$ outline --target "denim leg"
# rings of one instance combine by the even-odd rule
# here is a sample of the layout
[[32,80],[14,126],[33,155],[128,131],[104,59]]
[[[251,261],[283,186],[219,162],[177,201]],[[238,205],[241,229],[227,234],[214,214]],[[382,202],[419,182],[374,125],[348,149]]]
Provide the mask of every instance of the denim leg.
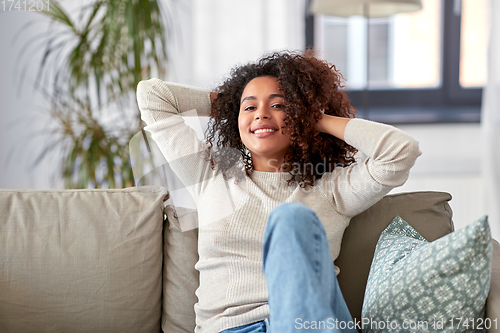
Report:
[[[263,255],[263,263],[268,289],[268,297],[270,309],[270,331],[282,333],[302,331],[321,332],[357,332],[353,326],[352,318],[339,288],[324,228],[314,212],[305,205],[298,203],[287,203],[279,206],[270,214],[265,232]],[[351,329],[345,328],[349,321]]]

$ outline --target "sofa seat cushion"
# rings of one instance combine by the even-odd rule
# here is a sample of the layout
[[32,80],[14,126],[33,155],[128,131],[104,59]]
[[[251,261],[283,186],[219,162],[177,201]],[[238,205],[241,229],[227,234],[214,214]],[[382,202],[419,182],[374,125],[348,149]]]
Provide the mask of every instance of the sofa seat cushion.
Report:
[[471,331],[484,332],[487,326],[484,321],[485,305],[490,285],[492,252],[491,235],[486,216],[465,228],[452,233],[433,242],[429,242],[400,217],[396,217],[388,227],[382,232],[377,245],[366,288],[362,314],[363,322],[363,332],[390,332],[413,331],[438,332],[467,332]]
[[160,332],[162,281],[162,239],[164,190],[130,188],[119,190],[0,190],[0,332]]

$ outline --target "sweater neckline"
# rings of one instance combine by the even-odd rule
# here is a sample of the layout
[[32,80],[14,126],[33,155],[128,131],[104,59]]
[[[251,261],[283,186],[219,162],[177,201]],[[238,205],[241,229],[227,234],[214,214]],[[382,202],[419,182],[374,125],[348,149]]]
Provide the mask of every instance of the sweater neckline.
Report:
[[253,170],[251,173],[251,179],[255,184],[266,187],[272,185],[273,188],[283,188],[281,189],[290,188],[294,188],[289,186],[287,181],[291,178],[291,174],[287,172],[273,172],[257,171]]
[[291,176],[292,175],[288,172],[272,172],[260,171],[252,170],[251,173],[251,178],[254,180],[288,180]]

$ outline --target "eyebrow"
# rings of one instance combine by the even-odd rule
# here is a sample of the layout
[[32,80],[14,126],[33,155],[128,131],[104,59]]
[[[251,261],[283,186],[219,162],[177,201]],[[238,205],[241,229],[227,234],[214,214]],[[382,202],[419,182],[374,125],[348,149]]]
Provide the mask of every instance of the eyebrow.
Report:
[[[270,99],[277,98],[284,98],[284,95],[278,94],[270,94],[269,97]],[[248,96],[244,98],[241,102],[242,103],[246,100],[256,100],[256,97],[254,96]]]

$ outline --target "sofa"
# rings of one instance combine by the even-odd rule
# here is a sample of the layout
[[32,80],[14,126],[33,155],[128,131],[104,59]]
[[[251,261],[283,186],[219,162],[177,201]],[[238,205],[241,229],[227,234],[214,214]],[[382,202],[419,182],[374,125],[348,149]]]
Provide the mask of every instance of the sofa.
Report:
[[[145,186],[124,189],[94,190],[0,190],[0,332],[107,332],[193,332],[195,321],[193,306],[196,301],[195,290],[198,284],[198,276],[194,266],[197,260],[197,229],[182,231],[186,225],[196,225],[197,213],[194,209],[173,206],[166,187]],[[343,237],[341,253],[336,263],[340,268],[339,283],[353,318],[361,319],[364,295],[372,261],[380,234],[399,216],[430,242],[454,232],[449,194],[440,192],[414,192],[386,196],[368,210],[353,218]],[[489,332],[499,332],[500,310],[500,244],[492,240],[491,274],[486,303],[486,316],[491,322]]]

